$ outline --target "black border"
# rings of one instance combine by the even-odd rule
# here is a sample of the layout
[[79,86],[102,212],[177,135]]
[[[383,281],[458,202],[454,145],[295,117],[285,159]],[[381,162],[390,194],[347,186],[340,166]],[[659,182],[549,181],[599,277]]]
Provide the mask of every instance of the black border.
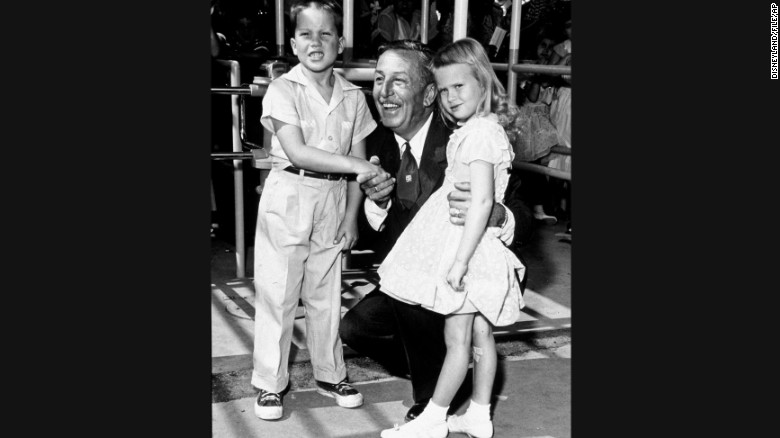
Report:
[[14,326],[5,330],[13,339],[5,358],[17,371],[5,375],[10,387],[19,385],[17,393],[6,395],[25,434],[40,435],[44,429],[83,436],[211,436],[210,282],[209,247],[210,96],[209,9],[207,2],[152,3],[98,5],[81,3],[9,5],[4,14],[8,22],[4,103],[6,107],[5,210],[6,290],[9,300],[4,307]]
[[573,66],[573,137],[578,146],[573,171],[572,311],[573,315],[573,434],[612,436],[724,436],[753,434],[763,420],[758,393],[766,366],[739,352],[761,351],[773,324],[767,290],[774,290],[774,263],[760,254],[774,251],[778,239],[771,230],[777,222],[774,170],[780,81],[769,80],[770,2],[683,3],[577,2],[572,4],[574,50],[577,54]]
[[[115,431],[132,436],[208,436],[211,430],[209,244],[210,61],[207,42],[208,6],[194,2],[162,3],[96,9],[82,4],[33,5],[30,11],[5,10],[9,17],[35,18],[16,22],[9,47],[5,102],[8,109],[6,160],[6,251],[10,255],[6,309],[14,318],[11,365],[21,363],[22,389],[12,402],[33,412],[24,429],[84,430]],[[769,80],[769,2],[715,4],[710,2],[656,4],[612,1],[572,3],[574,63],[573,135],[578,148],[572,183],[573,255],[573,434],[681,436],[705,428],[724,433],[738,420],[740,434],[756,427],[760,418],[742,421],[744,407],[753,407],[757,398],[733,387],[755,388],[768,360],[747,360],[744,355],[770,348],[762,334],[774,333],[772,307],[766,303],[774,292],[774,200],[778,81]]]

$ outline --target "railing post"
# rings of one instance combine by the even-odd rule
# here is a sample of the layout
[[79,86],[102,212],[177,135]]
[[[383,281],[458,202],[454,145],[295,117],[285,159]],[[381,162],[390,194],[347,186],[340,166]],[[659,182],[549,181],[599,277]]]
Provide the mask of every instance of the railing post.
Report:
[[467,28],[468,6],[468,0],[455,0],[453,12],[453,41],[455,41],[467,37]]
[[508,62],[507,83],[507,94],[511,103],[516,103],[517,87],[517,73],[512,70],[512,66],[517,63],[518,57],[520,38],[520,31],[522,7],[522,0],[513,0],[510,27],[509,52]]
[[275,14],[276,32],[276,36],[277,56],[285,56],[284,25],[284,21],[285,17],[284,10],[284,0],[275,0]]
[[[245,240],[244,207],[243,178],[243,165],[241,159],[233,160],[235,217],[235,242],[236,254],[237,278],[245,278]],[[235,94],[231,95],[232,113],[232,148],[233,152],[243,152],[239,128],[239,96]],[[230,83],[231,87],[239,87],[241,79],[239,62],[234,60],[217,60],[217,62],[230,68]]]
[[429,27],[430,7],[430,0],[421,0],[421,30],[420,39],[422,43],[427,44],[428,42]]
[[344,0],[343,5],[343,34],[345,41],[345,47],[342,56],[343,63],[351,60],[353,51],[354,43],[354,0]]

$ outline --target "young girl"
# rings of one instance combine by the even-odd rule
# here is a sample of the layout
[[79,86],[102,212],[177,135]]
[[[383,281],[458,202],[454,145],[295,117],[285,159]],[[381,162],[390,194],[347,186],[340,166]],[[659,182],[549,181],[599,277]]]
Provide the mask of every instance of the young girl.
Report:
[[[514,153],[503,126],[509,126],[517,114],[517,108],[509,104],[503,87],[498,81],[482,46],[474,39],[466,38],[447,45],[434,58],[433,67],[439,94],[439,107],[445,120],[459,126],[451,136],[446,151],[448,165],[442,187],[432,194],[400,237],[378,270],[383,291],[405,302],[417,304],[447,316],[444,331],[447,353],[433,396],[424,411],[418,417],[402,426],[382,431],[381,438],[420,437],[445,437],[449,431],[467,433],[479,437],[491,437],[493,430],[490,414],[490,403],[497,358],[491,327],[515,323],[524,304],[519,283],[526,270],[513,253],[500,242],[496,228],[486,228],[492,204],[503,200]],[[472,203],[463,226],[450,224],[447,195],[460,180],[471,182]],[[446,412],[468,369],[472,346],[474,355],[474,389],[469,407],[464,415],[447,418]]]

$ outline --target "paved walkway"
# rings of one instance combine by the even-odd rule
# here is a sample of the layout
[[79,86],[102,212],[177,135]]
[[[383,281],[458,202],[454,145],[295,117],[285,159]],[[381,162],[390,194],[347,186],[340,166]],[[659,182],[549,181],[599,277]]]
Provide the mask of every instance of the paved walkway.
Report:
[[[366,403],[359,409],[346,409],[336,406],[333,400],[319,395],[314,389],[305,337],[302,307],[296,320],[291,355],[291,390],[285,397],[285,414],[280,421],[269,422],[255,418],[252,407],[255,391],[250,385],[252,338],[254,311],[254,291],[251,284],[252,268],[252,247],[248,248],[247,279],[235,279],[235,255],[229,246],[215,238],[212,249],[212,370],[213,379],[212,429],[214,438],[287,437],[347,438],[378,437],[380,431],[401,422],[411,402],[411,386],[407,380],[390,376],[377,364],[345,347],[345,357],[350,378],[364,395]],[[570,336],[571,320],[570,255],[571,243],[554,236],[564,230],[563,224],[541,228],[522,252],[530,275],[525,296],[527,305],[520,320],[514,325],[496,330],[500,359],[499,373],[495,387],[494,414],[495,437],[542,438],[547,437],[566,438],[571,436],[570,403]],[[343,314],[374,287],[371,277],[346,275],[342,300]],[[451,433],[450,438],[466,435]]]

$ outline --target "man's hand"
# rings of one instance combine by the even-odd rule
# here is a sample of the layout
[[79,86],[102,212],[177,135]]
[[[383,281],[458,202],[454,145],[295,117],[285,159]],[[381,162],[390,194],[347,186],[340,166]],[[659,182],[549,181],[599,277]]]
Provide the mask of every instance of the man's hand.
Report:
[[[389,173],[381,169],[377,172],[369,172],[358,174],[356,179],[366,196],[374,202],[381,208],[385,208],[392,192],[394,186],[395,180]],[[379,160],[377,156],[372,156],[369,161],[370,163],[379,166]]]
[[[449,202],[450,222],[456,225],[464,225],[466,216],[471,203],[470,182],[456,182],[454,185],[456,190],[451,191],[447,197]],[[495,226],[501,226],[505,219],[505,208],[501,205],[494,202],[490,217],[487,224],[488,227]]]

